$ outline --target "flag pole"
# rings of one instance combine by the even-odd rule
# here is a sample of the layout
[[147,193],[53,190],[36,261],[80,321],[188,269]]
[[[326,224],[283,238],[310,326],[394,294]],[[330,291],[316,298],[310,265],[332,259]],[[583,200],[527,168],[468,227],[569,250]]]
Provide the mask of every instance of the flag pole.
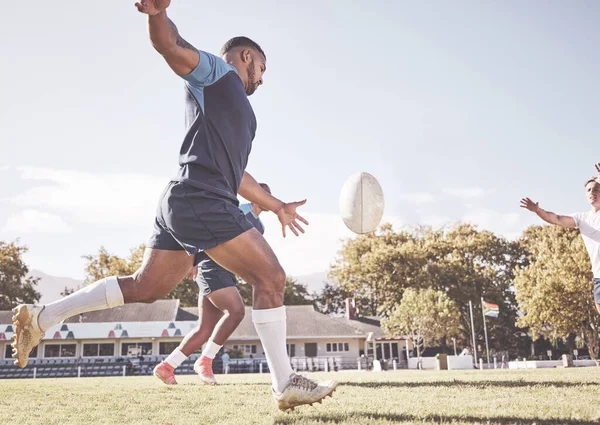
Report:
[[472,333],[473,345],[473,349],[475,365],[477,366],[477,351],[475,333],[473,318],[473,312],[472,303],[470,299],[469,301],[470,313],[471,325]]
[[488,368],[490,363],[490,358],[488,340],[487,330],[485,314],[484,307],[484,301],[482,296],[481,301],[482,313],[483,317],[484,329],[486,348],[487,358]]

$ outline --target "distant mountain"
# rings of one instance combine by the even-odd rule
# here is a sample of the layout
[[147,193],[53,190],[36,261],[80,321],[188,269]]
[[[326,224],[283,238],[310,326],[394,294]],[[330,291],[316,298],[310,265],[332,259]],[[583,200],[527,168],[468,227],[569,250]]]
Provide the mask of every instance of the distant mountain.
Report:
[[38,270],[30,270],[29,276],[40,278],[36,290],[41,293],[40,303],[45,304],[49,303],[61,298],[60,294],[65,288],[74,289],[81,285],[82,281],[66,277],[55,277]]
[[298,282],[307,286],[308,292],[312,294],[314,292],[320,293],[324,287],[326,282],[331,282],[331,279],[327,279],[327,272],[319,272],[305,275],[295,276],[294,277]]

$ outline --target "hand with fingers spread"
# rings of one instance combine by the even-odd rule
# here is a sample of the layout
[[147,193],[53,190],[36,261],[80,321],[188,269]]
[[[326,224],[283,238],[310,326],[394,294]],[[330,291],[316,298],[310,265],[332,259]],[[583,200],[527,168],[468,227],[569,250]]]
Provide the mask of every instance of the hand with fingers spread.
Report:
[[286,227],[288,227],[296,236],[300,236],[298,232],[304,233],[304,229],[302,227],[298,222],[299,221],[307,225],[309,224],[308,221],[298,214],[296,213],[296,209],[306,203],[306,199],[302,201],[287,203],[280,209],[276,213],[282,226],[283,237],[286,237]]
[[520,201],[520,207],[536,213],[539,211],[539,203],[533,201],[529,198],[525,198]]
[[595,166],[596,171],[598,175],[598,177],[596,177],[596,180],[599,184],[600,182],[600,163],[596,163]]
[[156,15],[165,10],[169,7],[171,0],[141,0],[135,3],[136,8],[140,12],[151,16]]

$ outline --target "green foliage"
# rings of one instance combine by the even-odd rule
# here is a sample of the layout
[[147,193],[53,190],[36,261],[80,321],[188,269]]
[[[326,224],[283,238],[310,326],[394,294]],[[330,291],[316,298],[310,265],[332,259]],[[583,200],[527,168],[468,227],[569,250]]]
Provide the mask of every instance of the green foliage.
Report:
[[431,289],[405,289],[400,305],[396,307],[388,317],[382,321],[382,328],[388,337],[396,337],[409,336],[412,340],[418,354],[425,348],[433,343],[438,343],[445,337],[449,338],[458,335],[460,324],[460,313],[455,303],[445,293]]
[[592,295],[593,286],[590,260],[578,230],[561,228],[556,226],[534,226],[527,229],[519,241],[527,251],[530,262],[517,273],[514,284],[517,299],[524,314],[518,321],[519,326],[530,327],[534,339],[541,336],[553,341],[559,338],[566,338],[571,334],[576,334],[585,342],[593,359],[598,356],[598,330],[600,326],[600,317],[596,310]]
[[356,295],[358,309],[362,315],[379,315],[386,318],[400,304],[405,290],[431,288],[447,294],[460,310],[461,332],[459,339],[466,346],[471,337],[468,301],[473,300],[476,332],[479,346],[483,344],[483,327],[480,302],[481,297],[500,305],[500,318],[487,321],[491,348],[526,350],[526,337],[522,330],[516,328],[517,305],[512,286],[515,269],[526,263],[525,252],[519,244],[469,224],[459,224],[447,230],[434,230],[426,228],[395,232],[389,224],[385,224],[377,232],[346,240],[329,274],[339,283],[340,290]]
[[17,244],[19,242],[6,242],[0,241],[0,310],[8,310],[22,303],[36,303],[40,298],[40,293],[36,291],[36,285],[40,279],[32,277],[27,277],[29,270],[22,257],[28,250],[26,246]]

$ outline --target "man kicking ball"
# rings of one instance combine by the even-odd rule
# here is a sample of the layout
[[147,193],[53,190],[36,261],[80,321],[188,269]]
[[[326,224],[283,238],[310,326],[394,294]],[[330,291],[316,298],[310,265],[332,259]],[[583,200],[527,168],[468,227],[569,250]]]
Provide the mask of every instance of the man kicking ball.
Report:
[[[204,255],[195,269],[197,282],[200,290],[200,295],[198,303],[198,313],[199,321],[198,326],[187,334],[179,346],[165,360],[155,367],[154,375],[165,383],[171,385],[177,384],[174,372],[191,354],[199,349],[206,343],[201,355],[194,364],[194,370],[199,376],[202,381],[208,384],[216,384],[212,366],[212,361],[223,345],[244,318],[245,308],[243,301],[236,287],[237,281],[235,275],[224,269],[208,257]],[[239,206],[248,219],[260,233],[264,235],[264,226],[259,217],[263,209],[255,204],[250,203]],[[263,189],[271,193],[268,185],[261,183]]]
[[585,187],[587,199],[591,206],[591,210],[587,212],[576,213],[571,215],[560,215],[541,209],[538,204],[527,197],[521,200],[521,207],[529,210],[535,213],[541,218],[548,223],[568,228],[577,228],[579,229],[591,260],[594,279],[594,299],[597,310],[600,314],[600,162],[595,167],[599,177],[591,178],[586,182]]
[[18,366],[25,367],[31,351],[42,339],[46,330],[69,317],[90,311],[106,309],[128,303],[151,303],[167,295],[188,273],[195,263],[195,257],[204,252],[218,264],[253,286],[253,304],[252,319],[266,356],[272,379],[272,394],[281,410],[292,409],[296,406],[317,402],[332,394],[338,384],[334,380],[320,383],[294,373],[286,349],[286,315],[283,299],[286,274],[266,240],[252,225],[238,207],[237,194],[277,215],[285,238],[287,229],[293,233],[304,232],[301,223],[308,224],[296,211],[305,201],[285,203],[269,194],[245,171],[256,129],[256,119],[248,98],[263,84],[263,75],[266,70],[266,55],[259,45],[246,37],[235,37],[223,45],[220,57],[198,50],[180,36],[176,27],[165,12],[171,0],[141,0],[136,6],[139,12],[147,15],[150,41],[174,72],[185,80],[186,133],[179,151],[179,172],[171,181],[160,198],[155,221],[155,231],[146,249],[141,267],[131,276],[108,277],[83,288],[69,296],[45,306],[19,305],[14,311],[13,322],[15,326],[13,353]]

